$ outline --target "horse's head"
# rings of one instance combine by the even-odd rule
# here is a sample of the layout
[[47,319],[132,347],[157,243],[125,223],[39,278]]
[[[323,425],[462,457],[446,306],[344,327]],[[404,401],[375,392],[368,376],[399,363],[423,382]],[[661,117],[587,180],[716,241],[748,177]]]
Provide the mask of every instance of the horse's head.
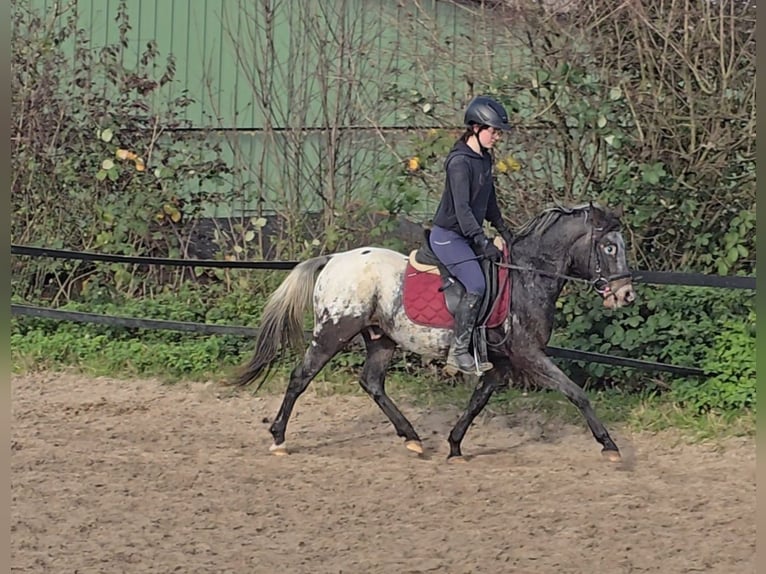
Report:
[[514,243],[512,256],[523,266],[540,269],[547,266],[554,268],[553,275],[563,278],[569,276],[590,282],[602,297],[605,307],[612,309],[630,305],[636,297],[632,284],[632,274],[628,265],[625,244],[620,228],[621,209],[610,210],[592,203],[569,208],[561,206],[548,208],[521,228]]
[[632,275],[627,260],[627,254],[624,239],[620,230],[620,219],[622,215],[622,207],[610,210],[590,204],[585,221],[587,232],[577,241],[573,261],[574,271],[591,280],[594,287],[603,299],[604,306],[611,310],[632,304],[636,297],[632,282]]

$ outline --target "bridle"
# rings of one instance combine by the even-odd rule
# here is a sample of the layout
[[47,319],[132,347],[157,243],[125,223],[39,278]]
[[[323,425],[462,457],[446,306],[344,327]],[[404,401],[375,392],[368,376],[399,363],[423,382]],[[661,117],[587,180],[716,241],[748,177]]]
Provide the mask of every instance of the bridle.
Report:
[[594,279],[587,279],[582,277],[560,273],[546,271],[528,267],[524,267],[508,263],[500,262],[494,263],[499,267],[534,273],[554,278],[559,278],[571,281],[586,283],[604,298],[611,295],[611,291],[610,284],[615,281],[632,277],[632,275],[629,271],[610,275],[606,277],[603,275],[601,253],[598,247],[598,240],[594,232],[602,233],[606,230],[602,227],[591,227],[590,231],[591,237],[591,248],[589,252],[588,268],[591,269],[591,262],[595,252],[596,263],[594,271],[596,276]]
[[[590,247],[588,259],[588,269],[590,270],[593,257],[595,252],[596,265],[594,270],[595,278],[589,279],[577,276],[541,270],[503,262],[493,262],[499,267],[538,274],[554,278],[564,279],[570,281],[586,283],[591,287],[604,299],[615,296],[611,289],[610,284],[621,279],[632,278],[632,273],[628,271],[604,277],[602,267],[602,257],[599,248],[599,237],[613,230],[612,228],[606,229],[602,227],[591,226],[590,231]],[[497,348],[505,343],[510,335],[510,330],[506,330],[501,340],[496,343],[488,343],[489,346]],[[511,245],[507,246],[510,254]],[[510,276],[505,280],[510,281]]]
[[602,271],[602,256],[601,251],[598,247],[598,241],[594,235],[594,231],[601,233],[605,232],[604,228],[599,228],[591,227],[591,249],[589,255],[589,260],[588,267],[590,268],[591,259],[594,252],[596,256],[596,265],[595,270],[596,278],[591,280],[590,283],[595,291],[604,298],[612,294],[610,284],[621,279],[631,278],[633,276],[629,271],[611,275],[604,277]]

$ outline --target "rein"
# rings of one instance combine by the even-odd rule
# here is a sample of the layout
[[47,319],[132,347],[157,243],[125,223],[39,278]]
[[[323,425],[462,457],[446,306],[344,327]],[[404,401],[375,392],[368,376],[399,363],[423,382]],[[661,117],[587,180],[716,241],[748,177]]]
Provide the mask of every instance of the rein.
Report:
[[589,253],[589,268],[594,252],[596,256],[596,264],[595,273],[597,277],[591,280],[566,274],[551,272],[505,263],[494,262],[494,264],[500,267],[539,274],[554,278],[559,278],[571,281],[586,283],[603,297],[610,293],[609,283],[621,279],[632,277],[632,274],[628,272],[604,277],[601,272],[601,259],[596,240],[594,236],[594,231],[603,231],[603,228],[592,228],[590,229],[592,247]]
[[573,281],[577,281],[587,283],[595,287],[596,283],[602,280],[607,281],[607,280],[601,277],[591,281],[583,278],[560,273],[550,272],[529,267],[524,267],[512,264],[493,262],[499,267],[521,271],[530,272],[554,278],[561,278]]
[[581,282],[587,284],[595,290],[602,297],[610,293],[610,289],[609,285],[612,281],[632,277],[631,273],[623,273],[606,277],[601,276],[600,266],[597,266],[596,271],[598,278],[591,280],[561,273],[549,272],[533,268],[523,267],[517,265],[502,263],[493,263],[499,267],[534,273],[554,278],[560,278],[572,281]]
[[[493,265],[503,268],[525,272],[529,272],[553,278],[565,279],[569,281],[585,283],[594,289],[597,293],[603,297],[609,294],[610,290],[609,284],[614,281],[632,277],[630,272],[622,273],[605,277],[601,274],[601,259],[596,240],[594,235],[594,231],[603,231],[603,228],[597,228],[591,227],[590,231],[592,248],[589,253],[589,268],[594,252],[596,256],[595,279],[587,279],[562,273],[551,272],[529,267],[524,267],[508,263],[500,262],[492,262]],[[485,256],[478,255],[454,263],[447,268],[469,261],[482,259]]]
[[[591,280],[571,275],[560,273],[546,271],[530,267],[524,267],[508,263],[498,262],[492,262],[492,264],[502,268],[534,273],[554,278],[559,278],[577,282],[581,282],[589,285],[598,293],[603,296],[609,289],[609,283],[613,281],[633,276],[629,273],[625,273],[606,277],[601,276],[601,269],[599,264],[596,268],[597,278]],[[464,262],[482,259],[484,256],[475,256],[452,264],[457,265]],[[417,271],[416,269],[415,273],[424,273],[424,271]]]

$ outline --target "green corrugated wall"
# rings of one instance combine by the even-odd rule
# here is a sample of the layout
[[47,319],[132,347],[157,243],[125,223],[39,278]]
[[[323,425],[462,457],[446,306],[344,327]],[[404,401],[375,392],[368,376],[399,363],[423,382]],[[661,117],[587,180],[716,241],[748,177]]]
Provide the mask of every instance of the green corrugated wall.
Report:
[[[260,131],[268,123],[258,99],[267,97],[279,103],[274,107],[284,108],[288,99],[303,89],[307,114],[296,121],[274,113],[271,118],[272,127],[323,127],[320,100],[332,102],[344,83],[337,81],[329,86],[321,86],[314,75],[321,50],[307,46],[296,55],[294,47],[311,38],[321,38],[322,33],[309,33],[316,22],[329,22],[328,30],[339,28],[344,17],[347,29],[352,28],[357,49],[364,47],[364,76],[354,89],[360,110],[381,127],[429,122],[429,117],[399,118],[392,103],[381,105],[380,79],[398,87],[398,94],[406,98],[410,90],[436,95],[457,123],[467,92],[466,75],[477,77],[488,67],[500,73],[515,66],[512,49],[497,44],[498,38],[491,32],[491,21],[446,1],[316,0],[128,0],[127,9],[132,27],[126,64],[133,65],[149,40],[156,40],[161,58],[173,53],[178,66],[175,81],[165,96],[170,98],[185,89],[195,101],[186,116],[196,128],[244,128],[237,136],[243,155],[252,165],[268,166],[259,185],[270,190],[265,192],[266,206],[298,192],[282,186],[285,158],[271,151],[282,148],[273,141]],[[94,49],[118,41],[118,30],[115,20],[120,0],[77,0],[75,7],[81,26],[89,33]],[[374,131],[351,135],[359,144],[359,155],[345,168],[363,176],[378,162],[392,158]],[[302,152],[306,178],[315,177],[322,167],[320,138]],[[53,0],[32,0],[31,4],[49,11],[57,3]],[[269,19],[273,22],[273,38],[268,39],[265,33]],[[320,204],[293,204],[301,209],[317,209]],[[291,70],[292,86],[284,70]],[[253,82],[265,89],[253,89]],[[308,23],[302,19],[313,13]],[[292,72],[300,70],[299,79]]]

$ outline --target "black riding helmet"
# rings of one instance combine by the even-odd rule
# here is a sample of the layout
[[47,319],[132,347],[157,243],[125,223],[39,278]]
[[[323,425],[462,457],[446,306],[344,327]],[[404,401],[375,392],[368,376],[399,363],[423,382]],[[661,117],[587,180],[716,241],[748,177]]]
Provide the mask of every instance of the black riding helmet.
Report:
[[508,122],[508,115],[504,107],[497,101],[487,96],[478,96],[471,101],[465,111],[464,122],[467,127],[476,124],[482,126],[490,126],[496,129],[507,131],[512,129]]

